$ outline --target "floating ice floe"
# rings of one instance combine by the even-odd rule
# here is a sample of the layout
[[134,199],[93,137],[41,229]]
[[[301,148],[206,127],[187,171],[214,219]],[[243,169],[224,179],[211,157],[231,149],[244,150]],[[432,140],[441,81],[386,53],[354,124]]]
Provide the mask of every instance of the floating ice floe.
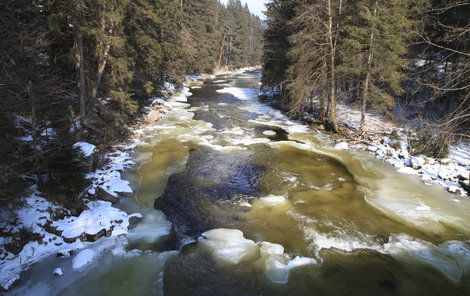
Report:
[[237,264],[241,262],[252,258],[256,256],[258,251],[257,244],[251,240],[245,239],[243,234],[240,230],[232,229],[224,229],[216,229],[204,232],[198,240],[198,243],[210,251],[214,258],[220,262],[231,264]]
[[263,131],[263,134],[267,136],[276,136],[277,133],[275,131],[271,130],[267,130]]
[[258,244],[251,240],[246,239],[241,231],[236,229],[213,229],[202,234],[198,240],[198,244],[207,249],[212,255],[216,261],[222,264],[237,264],[247,261],[252,261],[256,266],[260,266],[268,278],[275,283],[287,283],[289,276],[291,270],[300,266],[313,265],[317,263],[313,258],[301,257],[290,258],[290,256],[284,253],[284,246],[268,242],[264,242]]

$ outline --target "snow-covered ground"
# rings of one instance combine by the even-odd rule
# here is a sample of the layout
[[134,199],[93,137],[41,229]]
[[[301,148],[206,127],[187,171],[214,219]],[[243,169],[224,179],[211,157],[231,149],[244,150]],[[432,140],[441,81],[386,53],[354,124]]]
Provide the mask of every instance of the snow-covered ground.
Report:
[[[134,213],[130,214],[113,206],[110,201],[92,200],[98,195],[100,191],[113,198],[114,203],[124,196],[133,195],[130,183],[122,178],[122,173],[134,164],[130,154],[143,140],[142,127],[135,131],[133,139],[128,142],[117,145],[106,156],[107,165],[87,175],[92,184],[85,190],[90,200],[85,201],[86,209],[77,216],[73,216],[69,211],[59,205],[47,200],[45,196],[34,187],[31,188],[31,193],[16,204],[0,209],[0,227],[2,234],[0,241],[0,289],[8,290],[19,279],[22,272],[28,269],[34,264],[50,256],[67,257],[74,256],[72,261],[73,269],[80,270],[95,260],[104,252],[110,252],[115,255],[125,255],[124,247],[128,240],[141,239],[153,241],[169,233],[170,225],[165,219],[163,214],[153,211],[144,216],[140,213]],[[163,112],[166,102],[162,99],[155,99],[146,117],[143,121],[154,125]],[[95,145],[85,142],[78,142],[73,146],[80,149],[85,157],[91,158],[96,150]],[[165,88],[169,91],[175,91],[174,85],[166,84]],[[52,272],[59,276],[64,272],[58,267]],[[31,238],[25,238],[23,233],[30,234]],[[17,242],[22,235],[24,242]],[[153,228],[150,236],[148,227]],[[142,220],[136,228],[135,224]],[[15,244],[19,246],[14,249]]]
[[[369,137],[367,139],[358,141],[354,137],[355,131],[359,130],[360,122],[360,111],[352,109],[342,104],[338,104],[338,121],[353,129],[349,131],[351,136],[346,140],[339,140],[335,147],[344,149],[351,148],[364,150],[373,153],[376,157],[389,163],[396,167],[399,172],[409,174],[418,175],[428,184],[436,184],[445,187],[449,192],[458,194],[465,196],[469,193],[462,187],[461,183],[464,182],[468,185],[470,172],[470,143],[465,143],[461,142],[450,147],[450,152],[448,157],[444,159],[437,159],[421,155],[412,155],[409,143],[408,135],[410,131],[403,128],[399,128],[391,122],[383,118],[383,116],[373,113],[368,113],[366,118]],[[394,138],[390,135],[394,133]],[[348,141],[350,145],[346,144]]]

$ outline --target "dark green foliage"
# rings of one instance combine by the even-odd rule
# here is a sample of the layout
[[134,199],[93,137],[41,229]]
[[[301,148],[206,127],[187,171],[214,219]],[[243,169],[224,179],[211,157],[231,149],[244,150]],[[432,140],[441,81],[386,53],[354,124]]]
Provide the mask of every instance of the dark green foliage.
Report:
[[441,137],[442,135],[433,133],[426,131],[422,131],[417,137],[412,139],[410,144],[412,149],[412,153],[415,155],[420,155],[420,154],[435,158],[440,159],[447,157],[449,153],[449,144],[447,140]]
[[227,7],[214,0],[196,0],[192,1],[166,0],[8,0],[0,3],[0,58],[0,89],[2,96],[0,107],[0,186],[0,200],[10,200],[20,193],[22,186],[15,186],[24,174],[35,177],[39,188],[62,201],[74,203],[86,184],[84,176],[88,168],[72,146],[79,139],[98,144],[106,144],[125,137],[127,130],[148,98],[159,94],[165,81],[181,82],[186,74],[197,72],[211,72],[219,66],[238,67],[259,64],[260,51],[261,21],[238,1],[230,1]]
[[262,82],[264,86],[273,87],[283,83],[287,77],[287,70],[290,65],[288,54],[291,48],[289,38],[292,34],[292,27],[290,23],[295,15],[295,8],[299,2],[288,0],[274,0],[267,5],[267,20],[268,26],[264,33],[263,58],[263,73]]
[[251,14],[247,6],[243,6],[239,0],[229,0],[226,7],[215,0],[194,0],[185,2],[183,6],[184,15],[183,22],[182,38],[186,56],[185,66],[187,73],[206,72],[211,72],[215,68],[220,68],[224,67],[233,68],[257,65],[260,63],[261,51],[261,38],[262,32],[261,21],[258,17]]

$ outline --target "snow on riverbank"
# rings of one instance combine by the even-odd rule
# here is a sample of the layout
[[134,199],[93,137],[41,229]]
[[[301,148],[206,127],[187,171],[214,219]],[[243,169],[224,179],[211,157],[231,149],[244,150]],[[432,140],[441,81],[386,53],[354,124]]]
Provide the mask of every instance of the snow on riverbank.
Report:
[[375,157],[393,165],[399,172],[419,176],[427,184],[436,184],[445,188],[449,192],[465,196],[469,194],[462,185],[468,184],[470,169],[470,146],[462,143],[451,147],[449,157],[441,160],[421,155],[412,155],[407,135],[403,129],[397,129],[392,133],[395,133],[395,140],[391,140],[392,131],[376,133],[371,133],[367,139],[360,142],[349,139],[350,145],[341,140],[334,146],[344,149],[352,148],[367,151],[375,155]]
[[[93,241],[104,235],[111,238],[127,233],[129,226],[133,219],[140,217],[140,213],[130,215],[113,207],[110,202],[100,201],[91,201],[85,204],[89,208],[76,217],[72,216],[63,208],[47,200],[38,192],[34,191],[30,196],[24,198],[24,205],[18,208],[12,206],[2,209],[1,213],[2,221],[0,227],[6,235],[2,235],[0,242],[0,270],[0,286],[4,289],[9,289],[20,277],[21,272],[27,269],[32,265],[50,256],[71,256],[75,250],[83,249],[91,244],[85,241]],[[27,231],[34,238],[24,244],[17,254],[11,247],[15,242],[16,238]],[[64,217],[57,219],[59,215],[64,215]]]
[[422,155],[412,155],[408,137],[409,132],[403,128],[399,128],[394,124],[376,113],[367,112],[367,124],[368,138],[364,140],[358,140],[356,134],[360,126],[360,111],[352,109],[340,103],[337,108],[338,120],[348,128],[347,132],[347,138],[338,140],[335,146],[338,149],[350,149],[348,148],[363,150],[372,153],[379,159],[391,164],[396,168],[398,172],[420,176],[426,184],[436,184],[443,187],[448,191],[463,196],[470,195],[464,187],[469,184],[470,166],[470,143],[459,143],[449,148],[450,152],[448,157],[440,160]]
[[[107,165],[87,175],[91,183],[86,192],[89,198],[105,198],[110,201],[96,200],[85,200],[84,204],[85,208],[78,216],[74,216],[67,210],[59,205],[47,200],[37,189],[32,188],[32,193],[16,203],[0,209],[1,222],[0,227],[2,235],[0,239],[0,289],[8,290],[19,279],[22,272],[28,269],[34,264],[50,256],[65,257],[75,256],[72,261],[73,269],[81,270],[87,265],[94,261],[104,252],[110,252],[115,255],[125,255],[124,247],[128,241],[137,239],[154,240],[168,234],[170,230],[170,224],[158,213],[149,213],[150,219],[139,213],[129,214],[113,206],[111,202],[117,202],[120,197],[132,195],[132,190],[129,182],[122,177],[122,173],[134,164],[131,153],[135,147],[142,143],[145,135],[142,131],[149,125],[155,125],[166,109],[170,108],[163,99],[155,99],[144,120],[144,126],[135,130],[134,137],[128,143],[116,145],[105,157]],[[83,155],[88,158],[94,155],[96,147],[90,143],[82,142],[77,142],[74,146],[82,151]],[[151,224],[151,226],[143,225],[132,229],[141,219],[143,224]],[[174,92],[175,86],[167,84],[166,89]],[[156,232],[149,236],[150,226]],[[75,251],[80,252],[74,256]]]
[[[184,112],[176,112],[181,108],[188,108],[187,97],[191,95],[187,86],[180,89],[169,83],[165,83],[164,87],[171,99],[153,98],[149,100],[150,105],[145,108],[147,112],[139,126],[134,129],[132,138],[126,143],[117,144],[105,157],[107,164],[86,176],[92,184],[85,190],[89,199],[84,202],[85,210],[75,217],[66,209],[48,200],[34,187],[32,193],[16,203],[0,210],[2,236],[0,238],[0,289],[8,290],[20,277],[21,273],[40,261],[52,256],[63,257],[73,257],[70,263],[73,269],[80,271],[98,259],[103,252],[119,256],[126,256],[133,252],[124,250],[129,241],[140,240],[152,243],[169,234],[171,225],[160,211],[141,209],[142,214],[138,213],[130,214],[113,206],[120,198],[132,196],[133,192],[129,182],[122,177],[124,171],[136,163],[131,154],[136,147],[145,143],[146,138],[152,135],[152,131],[158,128],[160,118],[172,110],[182,116]],[[96,151],[96,146],[86,142],[78,142],[73,146],[80,149],[85,157],[92,158]],[[194,75],[186,77],[188,84],[194,85],[215,75]],[[63,275],[62,269],[56,267],[53,273]],[[236,70],[241,73],[251,69]],[[97,197],[105,200],[91,200]],[[234,74],[228,71],[222,74]]]
[[[436,184],[446,188],[449,192],[459,194],[463,196],[467,195],[467,191],[462,187],[461,182],[468,182],[470,171],[470,158],[452,158],[452,151],[448,158],[439,160],[422,155],[414,156],[410,156],[410,151],[406,136],[402,134],[400,136],[400,148],[396,148],[395,142],[389,139],[386,135],[380,140],[373,140],[365,147],[358,145],[355,146],[374,153],[376,157],[385,161],[391,164],[397,168],[398,172],[420,176],[426,184]],[[457,147],[451,147],[453,151]]]

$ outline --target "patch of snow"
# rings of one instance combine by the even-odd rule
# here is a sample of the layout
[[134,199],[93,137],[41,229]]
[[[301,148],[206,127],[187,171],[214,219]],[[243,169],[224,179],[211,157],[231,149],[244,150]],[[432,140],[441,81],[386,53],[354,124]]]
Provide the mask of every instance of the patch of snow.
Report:
[[85,142],[78,142],[74,144],[73,147],[80,149],[84,156],[87,157],[91,156],[95,151],[96,147],[95,145]]
[[92,262],[93,260],[97,255],[94,250],[88,249],[86,249],[81,251],[73,258],[72,265],[73,269],[77,270]]
[[345,150],[349,148],[349,147],[348,143],[344,142],[339,142],[341,143],[337,143],[334,148],[337,150]]

